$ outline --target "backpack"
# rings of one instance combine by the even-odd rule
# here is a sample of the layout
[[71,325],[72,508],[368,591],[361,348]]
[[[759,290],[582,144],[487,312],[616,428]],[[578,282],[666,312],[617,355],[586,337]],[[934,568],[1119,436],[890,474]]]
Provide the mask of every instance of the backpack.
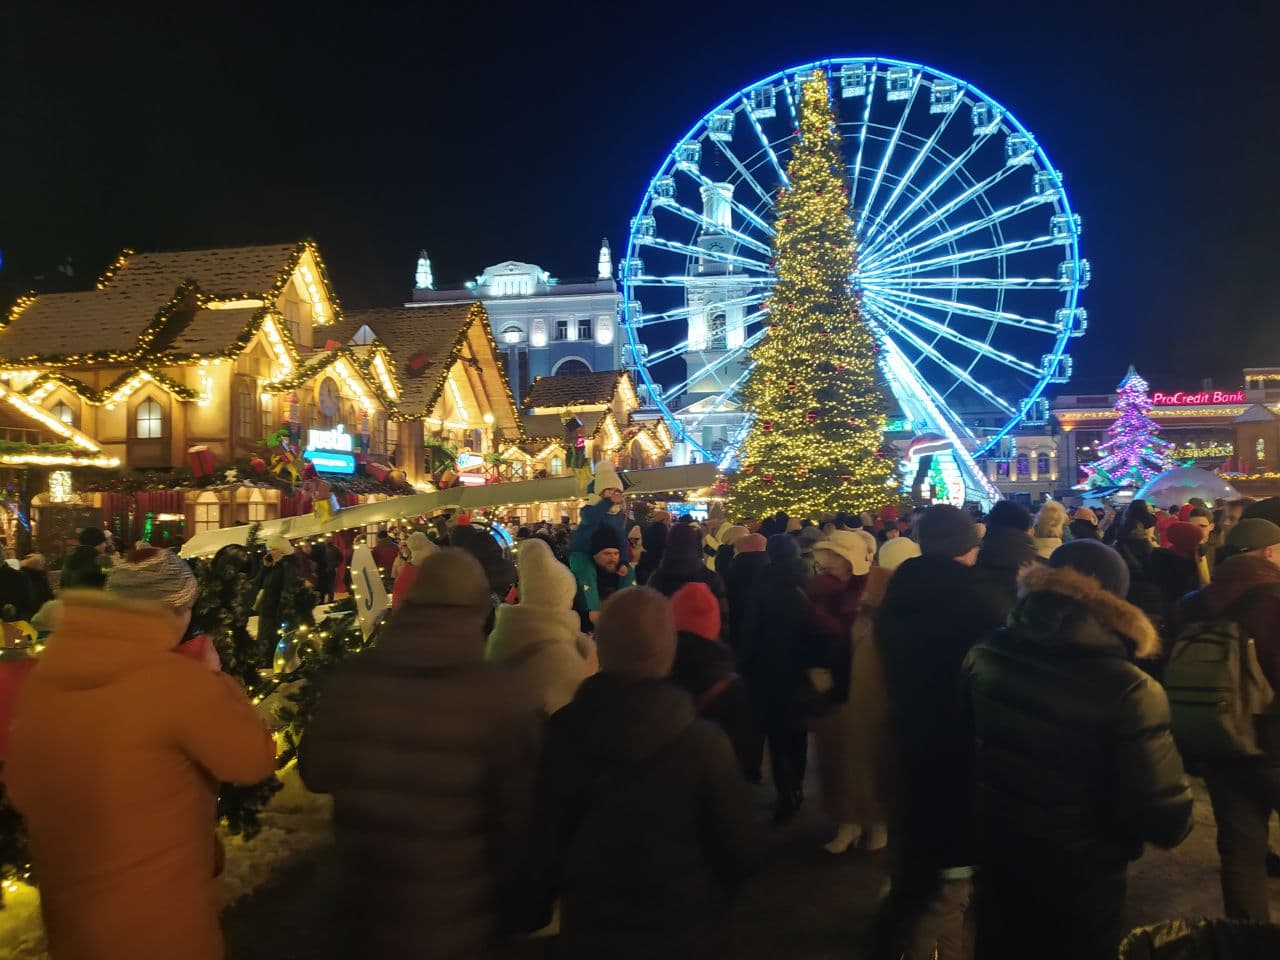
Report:
[[1261,756],[1264,751],[1260,748],[1255,720],[1271,705],[1275,694],[1261,669],[1253,639],[1246,635],[1237,621],[1223,617],[1197,620],[1188,624],[1174,641],[1163,678],[1172,716],[1172,732],[1182,755],[1193,760],[1230,760]]

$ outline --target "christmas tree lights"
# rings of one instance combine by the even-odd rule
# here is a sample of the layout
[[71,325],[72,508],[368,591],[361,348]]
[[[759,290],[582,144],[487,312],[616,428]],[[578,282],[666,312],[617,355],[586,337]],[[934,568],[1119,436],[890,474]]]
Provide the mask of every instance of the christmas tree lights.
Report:
[[1132,365],[1118,387],[1115,408],[1117,418],[1107,431],[1110,439],[1098,445],[1099,459],[1083,467],[1087,477],[1081,487],[1087,488],[1110,487],[1139,487],[1170,467],[1169,452],[1174,445],[1157,437],[1160,427],[1147,415],[1153,405],[1148,395],[1149,386]]
[[773,247],[776,282],[766,304],[769,316],[768,334],[752,352],[753,368],[743,388],[744,407],[754,418],[740,454],[741,469],[730,491],[730,509],[736,516],[762,516],[782,509],[797,516],[877,509],[893,498],[896,487],[894,461],[882,448],[886,419],[885,393],[877,359],[878,347],[851,286],[857,259],[841,140],[832,109],[826,74],[816,70],[803,86],[797,139],[787,171],[790,187],[779,190]]

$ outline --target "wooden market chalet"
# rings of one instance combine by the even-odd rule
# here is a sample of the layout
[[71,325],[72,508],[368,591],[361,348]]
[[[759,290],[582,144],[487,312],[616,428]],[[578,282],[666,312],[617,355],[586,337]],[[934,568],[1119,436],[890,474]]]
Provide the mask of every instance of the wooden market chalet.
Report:
[[0,520],[11,540],[28,515],[38,548],[55,552],[81,527],[102,522],[128,542],[141,537],[157,543],[218,528],[309,513],[319,498],[344,506],[445,485],[554,476],[571,468],[575,451],[625,467],[661,465],[669,453],[672,439],[661,419],[643,417],[631,378],[623,371],[543,377],[531,387],[524,416],[517,410],[484,307],[477,301],[343,312],[315,243],[305,242],[174,252],[122,253],[90,291],[25,295],[12,306],[0,334],[0,465],[15,496]]

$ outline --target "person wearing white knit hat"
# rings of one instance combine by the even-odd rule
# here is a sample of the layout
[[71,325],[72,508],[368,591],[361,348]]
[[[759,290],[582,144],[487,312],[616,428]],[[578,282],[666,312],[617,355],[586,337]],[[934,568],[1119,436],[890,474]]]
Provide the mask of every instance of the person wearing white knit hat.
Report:
[[423,531],[415,531],[406,538],[406,545],[409,556],[397,575],[393,585],[391,605],[394,610],[401,605],[415,582],[418,570],[424,560],[439,550]]
[[579,614],[573,609],[577,586],[573,573],[556,559],[549,546],[541,539],[533,538],[519,544],[517,560],[519,603],[499,605],[485,649],[485,660],[508,666],[517,674],[519,684],[541,707],[548,716],[569,702],[582,681],[595,670],[595,649],[592,640],[581,633]]

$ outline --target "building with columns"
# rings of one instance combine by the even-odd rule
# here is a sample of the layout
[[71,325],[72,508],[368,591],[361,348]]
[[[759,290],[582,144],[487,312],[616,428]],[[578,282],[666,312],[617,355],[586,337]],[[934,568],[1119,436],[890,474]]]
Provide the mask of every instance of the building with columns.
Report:
[[620,293],[613,277],[612,255],[606,238],[599,249],[595,278],[562,282],[535,264],[510,260],[487,267],[477,278],[460,287],[437,288],[426,250],[419,254],[411,300],[404,306],[411,309],[482,302],[507,369],[512,395],[520,405],[534,379],[545,376],[622,369],[622,333],[619,328]]

